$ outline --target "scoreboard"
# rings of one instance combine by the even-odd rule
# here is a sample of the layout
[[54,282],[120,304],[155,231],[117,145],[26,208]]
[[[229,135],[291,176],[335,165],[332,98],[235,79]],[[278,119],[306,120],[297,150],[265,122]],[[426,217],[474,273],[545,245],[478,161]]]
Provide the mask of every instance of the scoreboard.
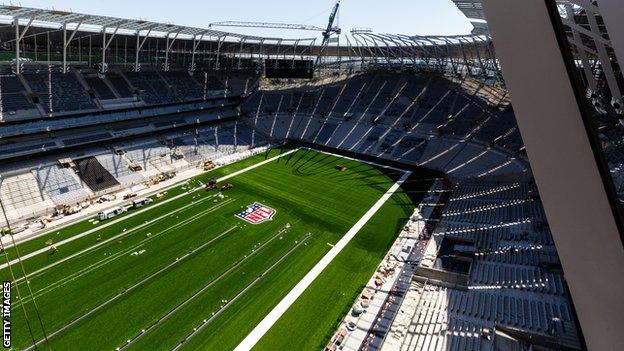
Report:
[[265,74],[266,78],[275,78],[312,79],[314,72],[314,62],[310,60],[275,59],[265,59]]

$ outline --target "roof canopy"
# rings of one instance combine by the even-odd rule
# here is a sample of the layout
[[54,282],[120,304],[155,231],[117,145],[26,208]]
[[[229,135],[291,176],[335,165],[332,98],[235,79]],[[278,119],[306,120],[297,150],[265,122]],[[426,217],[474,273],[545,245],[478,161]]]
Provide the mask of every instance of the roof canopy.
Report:
[[286,39],[252,36],[204,28],[177,25],[173,24],[133,19],[128,19],[56,10],[50,10],[7,5],[0,5],[0,21],[11,22],[16,19],[25,24],[31,21],[33,26],[60,28],[66,25],[86,31],[116,30],[120,34],[135,34],[139,33],[145,35],[160,36],[177,35],[179,39],[185,37],[190,38],[217,37],[221,38],[226,37],[249,40],[282,41]]

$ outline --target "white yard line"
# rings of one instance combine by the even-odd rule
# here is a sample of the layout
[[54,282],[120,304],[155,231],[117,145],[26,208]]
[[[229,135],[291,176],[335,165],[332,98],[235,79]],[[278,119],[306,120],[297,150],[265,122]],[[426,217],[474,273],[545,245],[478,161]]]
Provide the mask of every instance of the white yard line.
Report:
[[[228,229],[216,237],[205,243],[196,249],[186,253],[175,260],[166,266],[153,273],[109,299],[93,308],[89,309],[82,315],[64,325],[60,328],[48,334],[48,338],[51,338],[59,334],[105,307],[124,296],[129,292],[144,284],[163,272],[167,271],[170,268],[179,264],[189,257],[190,257],[203,248],[210,245],[217,240],[239,227],[236,225]],[[24,349],[24,351],[29,351],[45,341],[47,339],[40,339],[32,345]]]
[[[103,259],[87,267],[61,279],[39,291],[35,292],[35,298],[38,298],[40,291],[50,291],[56,288],[54,284],[61,284],[63,285],[74,279],[111,262],[116,259],[122,257],[129,252],[160,236],[160,235],[185,226],[195,220],[195,219],[218,210],[224,206],[235,202],[235,200],[230,198],[224,202],[222,202],[185,220],[178,223],[140,241],[137,245],[119,252],[113,255]],[[51,264],[31,273],[26,276],[29,280],[43,272],[47,271],[51,268],[83,254],[84,253],[92,251],[101,246],[99,244],[90,247]],[[124,236],[120,235],[109,239],[105,242],[100,242],[102,245]],[[13,282],[16,283],[21,282],[26,278],[22,277]]]
[[[54,244],[57,248],[78,239],[98,231],[104,228],[111,226],[128,219],[160,206],[188,195],[190,194],[186,192],[148,207],[142,210],[137,211],[116,220],[111,221],[105,224],[61,241]],[[288,155],[299,150],[297,148],[273,157],[225,176],[218,179],[217,181],[220,182],[241,174],[271,162],[275,160]],[[21,256],[22,261],[43,253],[49,252],[49,247],[45,247],[43,248]],[[13,259],[8,263],[0,264],[0,270],[4,269],[10,264],[14,264],[18,263],[18,259]],[[131,231],[139,227],[137,227],[127,230]],[[171,214],[171,213],[162,216],[165,217]],[[153,219],[150,223],[154,221]]]
[[228,179],[256,168],[271,162],[275,160],[293,153],[299,151],[299,149],[297,148],[273,157],[264,161],[260,162],[248,167],[232,173],[223,177],[218,179],[218,182],[224,181]]
[[256,344],[289,308],[337,256],[355,236],[360,230],[409,177],[412,173],[408,170],[360,219],[336,244],[299,282],[278,304],[247,336],[236,348],[234,351],[244,351],[251,350]]

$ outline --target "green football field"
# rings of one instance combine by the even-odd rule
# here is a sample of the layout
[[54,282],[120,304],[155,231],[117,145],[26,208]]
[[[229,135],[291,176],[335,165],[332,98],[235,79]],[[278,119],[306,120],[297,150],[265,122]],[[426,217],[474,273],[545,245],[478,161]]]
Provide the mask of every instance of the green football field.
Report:
[[[306,149],[295,150],[275,149],[207,173],[169,190],[166,196],[143,208],[106,221],[87,220],[52,232],[17,246],[24,262],[1,270],[2,279],[14,281],[12,289],[12,336],[14,349],[26,349],[38,342],[37,349],[68,350],[170,350],[180,346],[185,350],[232,350],[379,199],[404,173]],[[327,340],[381,260],[432,180],[417,171],[377,212],[303,294],[256,345],[259,350],[319,350]],[[276,210],[273,219],[251,225],[235,215],[256,202]],[[220,184],[231,183],[235,188],[223,192],[224,198],[217,197],[218,191],[191,190],[212,177],[223,177],[244,169]],[[5,254],[11,261],[17,257],[16,248],[9,248]],[[270,159],[271,161],[252,169],[248,167]],[[337,163],[348,168],[342,172],[336,169]]]

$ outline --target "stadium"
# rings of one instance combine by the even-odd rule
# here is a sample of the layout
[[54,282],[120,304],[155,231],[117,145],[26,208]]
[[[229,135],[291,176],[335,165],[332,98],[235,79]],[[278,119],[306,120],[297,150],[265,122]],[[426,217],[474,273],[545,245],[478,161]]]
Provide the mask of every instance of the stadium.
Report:
[[[453,350],[624,350],[624,101],[624,79],[619,61],[624,60],[624,9],[618,0],[447,0],[471,27],[471,32],[454,35],[389,34],[366,28],[340,28],[340,0],[323,15],[324,26],[266,22],[221,21],[195,26],[139,19],[140,13],[117,17],[64,10],[0,4],[0,205],[3,348],[17,350],[347,350],[372,351]],[[292,38],[293,31],[314,35]]]

